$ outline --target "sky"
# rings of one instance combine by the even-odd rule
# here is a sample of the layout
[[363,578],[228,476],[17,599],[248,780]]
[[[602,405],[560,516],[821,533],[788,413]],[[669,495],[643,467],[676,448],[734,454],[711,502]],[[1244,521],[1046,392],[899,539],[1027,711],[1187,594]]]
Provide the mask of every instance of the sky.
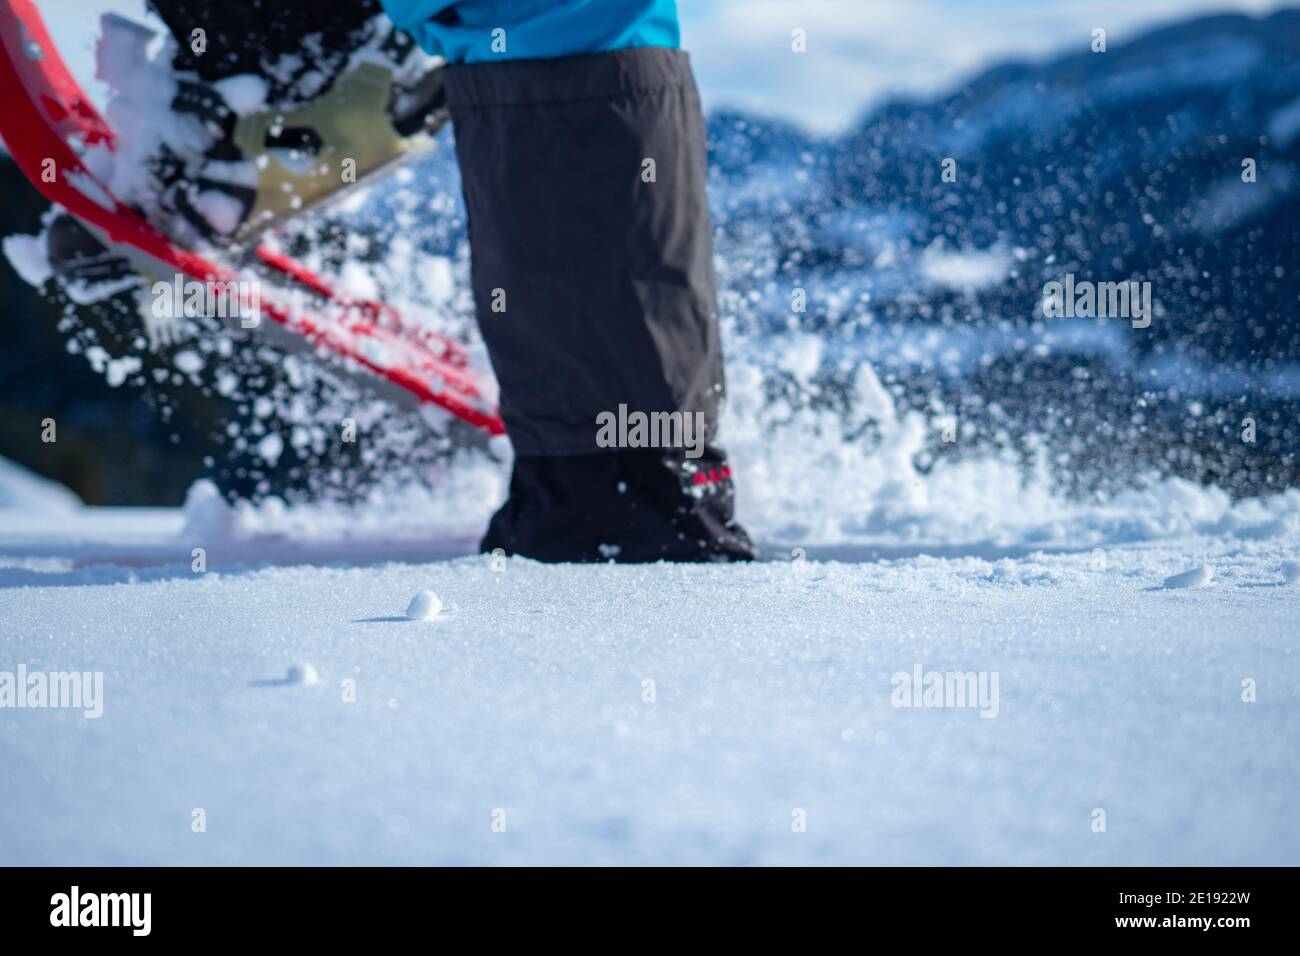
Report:
[[[946,90],[988,65],[1009,58],[1041,59],[1072,48],[1088,50],[1093,28],[1106,28],[1108,43],[1119,43],[1155,24],[1225,10],[1261,13],[1289,5],[1267,0],[678,0],[685,48],[690,50],[706,109],[734,106],[781,116],[813,131],[834,133],[857,119],[866,105],[893,91],[936,92]],[[790,48],[795,27],[806,31],[806,53],[796,55]]]
[[[948,89],[986,65],[1008,58],[1043,58],[1072,48],[1087,49],[1093,28],[1104,27],[1112,44],[1159,23],[1227,9],[1261,13],[1287,5],[1277,0],[678,0],[684,47],[690,51],[706,109],[732,106],[783,118],[811,131],[832,134],[850,125],[868,105],[895,91],[936,92]],[[99,13],[109,8],[139,19],[145,0],[37,0],[65,57],[78,76],[93,76],[93,48]],[[792,30],[805,30],[806,53],[792,52]]]

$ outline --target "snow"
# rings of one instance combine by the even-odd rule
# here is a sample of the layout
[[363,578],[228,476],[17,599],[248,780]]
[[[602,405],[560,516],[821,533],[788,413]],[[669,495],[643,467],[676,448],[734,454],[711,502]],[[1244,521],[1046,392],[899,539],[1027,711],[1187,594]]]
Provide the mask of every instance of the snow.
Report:
[[[722,436],[738,475],[739,514],[772,560],[748,566],[558,567],[474,552],[488,515],[504,496],[511,451],[503,439],[450,461],[428,486],[377,490],[355,505],[228,502],[210,481],[196,482],[181,509],[96,509],[0,460],[0,673],[25,669],[103,674],[102,718],[51,708],[0,713],[0,859],[18,864],[207,863],[749,863],[1294,864],[1300,836],[1293,812],[1298,687],[1300,490],[1245,501],[1183,479],[1135,479],[1111,498],[1063,498],[1043,468],[989,450],[933,460],[936,427],[964,435],[958,416],[905,408],[867,361],[855,365],[849,409],[815,403],[817,375],[845,354],[817,334],[741,340],[727,331],[729,398]],[[160,49],[143,70],[129,30],[106,47],[102,75],[122,93],[109,113],[137,152],[84,157],[93,176],[127,199],[148,194],[138,157],[161,138],[195,146],[206,136],[165,109],[173,84]],[[340,283],[358,295],[389,300],[394,282],[445,318],[466,313],[452,261],[406,243],[381,264],[344,261]],[[918,280],[969,294],[1003,279],[1018,252],[933,244],[921,254]],[[1020,331],[903,329],[879,323],[880,353],[894,363],[940,352],[974,363]],[[257,422],[279,419],[294,430],[245,433],[268,462],[307,442],[314,415],[249,395]],[[1227,182],[1199,204],[1207,231],[1248,214],[1255,200]],[[86,348],[91,366],[119,385],[141,370],[139,358]],[[1082,337],[1100,350],[1124,348],[1111,329],[1061,323],[1043,336]],[[9,241],[25,279],[49,269],[38,247]],[[226,93],[237,110],[255,109],[263,94],[240,79]],[[194,375],[221,356],[184,350],[175,367]],[[802,400],[768,393],[772,366],[789,376]],[[752,181],[761,193],[814,187],[789,177]],[[372,339],[365,354],[382,367],[395,359]],[[235,396],[242,383],[218,371],[218,391]],[[220,164],[217,173],[238,182],[252,170]],[[371,202],[361,188],[344,197],[345,209]],[[1096,809],[1106,810],[1107,831],[1093,832]],[[972,698],[953,697],[967,675]],[[199,808],[209,827],[190,829]]]
[[283,452],[284,446],[283,439],[277,434],[273,433],[265,436],[258,441],[256,447],[260,457],[273,467]]
[[244,207],[239,200],[225,193],[214,190],[205,190],[191,197],[195,208],[216,231],[223,235],[232,235],[242,222]]
[[921,273],[926,280],[935,284],[960,291],[972,292],[1000,283],[1006,276],[1013,258],[1007,251],[999,249],[954,251],[945,249],[937,242],[926,248],[921,258]]
[[1291,585],[1300,584],[1300,562],[1292,561],[1285,561],[1281,566],[1280,571],[1284,582]]
[[406,615],[409,619],[419,621],[427,621],[434,620],[441,616],[443,609],[443,602],[436,592],[430,591],[423,591],[416,594],[408,604]]
[[220,79],[212,85],[221,95],[225,103],[239,116],[249,116],[265,109],[268,85],[265,79],[254,74],[245,74]]
[[248,161],[228,162],[209,160],[203,167],[203,178],[235,186],[257,188],[259,177],[258,172],[259,166],[256,161]]
[[187,349],[177,352],[173,357],[173,363],[176,368],[188,375],[195,375],[203,369],[205,363],[202,356],[194,350]]
[[1214,574],[1213,567],[1201,565],[1178,574],[1169,576],[1164,582],[1163,587],[1167,589],[1175,589],[1196,588],[1209,586],[1213,580]]
[[114,358],[101,346],[92,346],[85,349],[85,354],[93,369],[98,373],[104,374],[106,382],[111,387],[119,387],[134,373],[139,371],[143,366],[143,362],[138,356],[130,355]]
[[310,663],[293,664],[288,668],[285,678],[286,683],[310,686],[316,685],[319,681],[319,675],[315,667]]
[[65,171],[64,176],[69,183],[82,194],[103,208],[111,212],[117,211],[117,201],[94,180],[88,176],[74,171]]
[[66,516],[82,508],[83,504],[76,494],[59,484],[43,478],[10,460],[0,457],[0,516],[10,511],[19,511],[49,516]]
[[41,289],[53,273],[43,236],[18,234],[4,237],[2,244],[3,253],[19,276],[27,283],[37,289]]
[[[727,370],[728,397],[721,433],[737,474],[739,508],[747,526],[772,543],[786,547],[818,545],[872,546],[878,554],[949,553],[956,547],[968,553],[991,554],[1007,548],[1070,550],[1201,535],[1232,535],[1245,538],[1287,535],[1300,541],[1300,488],[1265,498],[1234,500],[1225,490],[1179,478],[1135,481],[1108,499],[1074,499],[1058,493],[1049,477],[1044,451],[1029,470],[1016,458],[994,451],[921,465],[930,443],[945,425],[962,424],[947,415],[930,422],[917,410],[902,411],[867,363],[859,364],[853,380],[858,402],[852,413],[772,402],[766,394],[762,372],[747,342],[732,343]],[[803,356],[796,337],[786,337],[775,352]],[[869,422],[879,431],[876,443],[856,437]],[[812,378],[812,363],[806,363],[800,377]]]
[[[750,566],[557,566],[474,554],[474,538],[432,530],[413,537],[410,510],[394,509],[387,525],[344,521],[323,507],[229,505],[202,483],[181,509],[0,510],[0,669],[103,672],[103,717],[88,722],[75,710],[9,710],[0,721],[0,848],[16,864],[691,863],[1294,864],[1300,831],[1289,804],[1300,779],[1295,758],[1300,670],[1294,647],[1300,600],[1282,581],[1296,570],[1297,535],[1285,523],[1199,533],[1182,524],[1160,539],[1038,549],[1022,539],[931,547],[811,544]],[[898,704],[899,675],[969,674],[986,698],[951,707]],[[458,612],[440,616],[437,637],[397,610],[432,588]],[[1197,562],[1216,568],[1213,587],[1168,590],[1161,583]],[[207,571],[194,571],[192,548],[207,544]],[[1107,832],[1092,832],[1094,808],[1106,810]],[[191,831],[192,811],[205,810],[206,832]],[[491,830],[494,812],[505,811],[506,832]]]
[[362,263],[351,259],[344,262],[340,268],[338,279],[338,284],[340,288],[345,290],[360,299],[377,300],[381,297],[382,293],[372,274]]
[[[144,24],[137,23],[144,10],[129,11],[126,17],[110,12],[100,20],[101,33],[95,44],[95,78],[103,84],[91,84],[92,96],[111,91],[103,110],[105,118],[117,134],[115,147],[98,146],[88,149],[81,158],[90,175],[66,174],[75,187],[100,205],[116,210],[118,201],[136,208],[157,225],[166,224],[165,232],[183,241],[191,238],[179,218],[168,219],[159,206],[160,187],[151,160],[161,143],[167,143],[178,156],[201,156],[211,144],[213,135],[198,118],[171,110],[178,82],[169,66],[176,41],[168,35],[157,37],[156,19]],[[201,193],[189,197],[198,209],[225,224],[230,219],[229,199]],[[231,164],[218,164],[218,176],[223,168]]]

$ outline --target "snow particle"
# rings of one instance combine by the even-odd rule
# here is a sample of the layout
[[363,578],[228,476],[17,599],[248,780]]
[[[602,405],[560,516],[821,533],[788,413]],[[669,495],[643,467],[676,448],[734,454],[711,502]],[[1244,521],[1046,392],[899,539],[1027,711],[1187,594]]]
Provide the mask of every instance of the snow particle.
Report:
[[1281,573],[1283,578],[1286,583],[1291,585],[1300,584],[1300,562],[1294,561],[1285,561],[1281,566]]
[[248,116],[265,109],[268,85],[265,79],[254,74],[240,74],[217,81],[213,84],[231,110],[240,116]]
[[196,374],[204,368],[204,360],[198,353],[192,350],[183,350],[174,355],[173,364],[181,371],[187,374]]
[[284,445],[283,440],[278,434],[272,433],[262,438],[256,445],[259,456],[271,466],[275,465],[283,451]]

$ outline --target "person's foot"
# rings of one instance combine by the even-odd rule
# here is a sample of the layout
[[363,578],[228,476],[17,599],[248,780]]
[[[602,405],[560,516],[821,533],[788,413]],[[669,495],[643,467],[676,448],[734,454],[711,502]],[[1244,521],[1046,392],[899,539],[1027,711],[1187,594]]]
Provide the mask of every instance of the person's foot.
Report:
[[99,74],[113,88],[107,116],[120,136],[108,181],[115,195],[139,209],[160,231],[182,244],[244,242],[269,227],[318,204],[400,158],[445,120],[439,62],[425,55],[384,18],[374,18],[351,37],[352,48],[334,59],[332,72],[300,77],[290,88],[275,78],[282,57],[266,60],[267,76],[249,72],[217,77],[183,69],[187,58],[171,38],[151,60],[146,53],[153,32],[123,18],[107,15],[98,52]]
[[721,450],[706,445],[703,456],[691,460],[678,453],[652,449],[622,450],[578,456],[523,456],[516,458],[507,501],[492,519],[479,549],[488,554],[497,550],[546,562],[608,562],[633,563],[661,561],[694,562],[753,560],[757,555],[746,532],[734,519],[734,493],[730,468]]

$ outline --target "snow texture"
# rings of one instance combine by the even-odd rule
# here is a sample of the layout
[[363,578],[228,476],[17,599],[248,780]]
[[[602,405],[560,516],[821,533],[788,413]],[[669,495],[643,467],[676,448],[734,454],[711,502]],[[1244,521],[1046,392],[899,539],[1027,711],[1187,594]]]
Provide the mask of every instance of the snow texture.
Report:
[[[326,512],[227,506],[210,486],[197,486],[181,510],[37,508],[0,511],[0,670],[103,671],[103,716],[87,720],[78,709],[11,709],[0,712],[0,859],[15,864],[490,863],[1295,864],[1300,830],[1290,806],[1297,784],[1300,601],[1293,586],[1297,537],[1285,521],[1244,534],[1176,532],[1160,540],[1041,550],[1024,541],[931,547],[817,545],[753,566],[553,566],[473,554],[472,537],[396,537],[381,524],[349,528]],[[937,708],[899,691],[914,673],[971,672],[996,698]],[[458,611],[429,628],[400,611],[430,587]],[[1213,587],[1168,590],[1162,582],[1196,562],[1216,568]],[[194,571],[193,547],[209,544],[207,571]]]

